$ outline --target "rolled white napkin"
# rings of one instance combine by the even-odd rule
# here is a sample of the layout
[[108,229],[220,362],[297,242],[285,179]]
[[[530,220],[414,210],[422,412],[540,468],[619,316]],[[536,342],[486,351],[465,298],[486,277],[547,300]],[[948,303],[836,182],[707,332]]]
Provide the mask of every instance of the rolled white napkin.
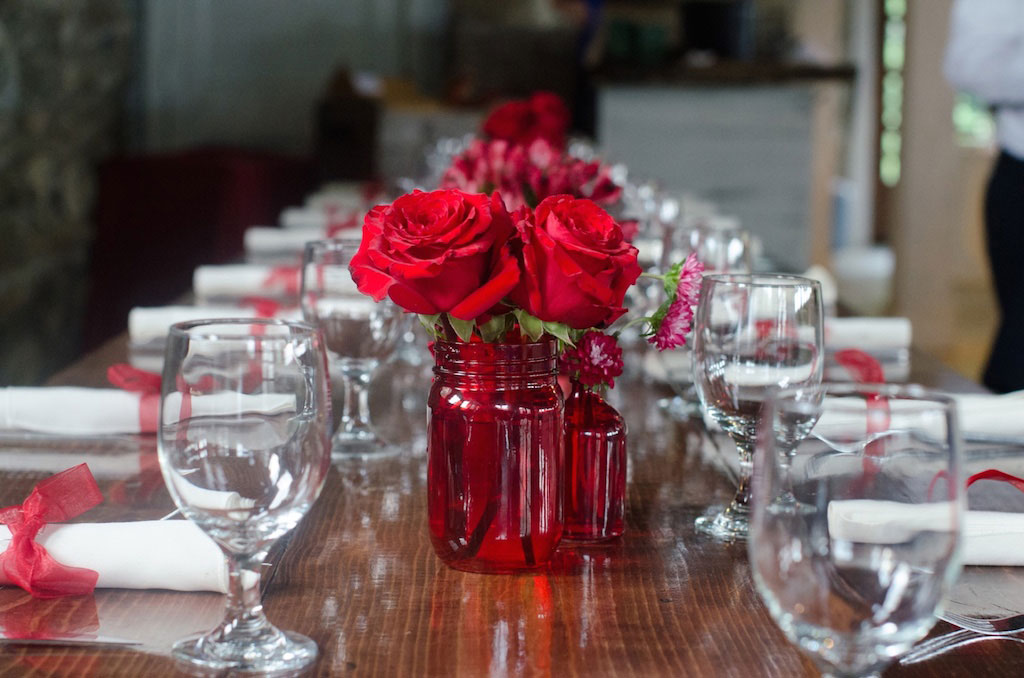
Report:
[[326,210],[330,209],[362,209],[366,203],[367,195],[367,186],[360,182],[339,182],[330,184],[307,196],[305,203],[306,208]]
[[[970,394],[950,394],[955,403],[961,433],[966,436],[990,436],[1024,438],[1024,390],[1002,395]],[[912,428],[939,436],[944,435],[946,427],[945,420],[936,414],[936,410],[922,410],[919,403],[913,401],[893,399],[888,402],[889,429],[900,430]],[[868,421],[864,401],[847,401],[842,410],[837,408],[827,409],[813,430],[826,438],[847,434],[857,435],[866,431]],[[873,424],[881,424],[878,414],[886,411],[875,407]]]
[[105,435],[123,433],[137,433],[155,430],[157,397],[116,389],[104,389],[77,387],[10,387],[0,389],[0,430],[12,430],[65,435]]
[[[155,432],[158,420],[159,394],[143,394],[116,389],[103,389],[79,387],[9,387],[0,389],[0,430],[8,430],[74,436],[150,433]],[[250,412],[275,414],[294,410],[296,406],[294,394],[243,394],[224,392],[189,397],[189,416],[204,416]],[[181,393],[170,393],[165,408],[165,416],[173,420],[182,412]]]
[[244,234],[244,246],[247,257],[274,255],[285,253],[298,255],[302,253],[307,242],[324,238],[326,232],[322,229],[286,229],[274,227],[253,226],[247,229]]
[[847,348],[854,348],[866,351],[909,348],[912,338],[912,327],[909,319],[900,317],[847,317],[841,318],[829,317],[824,320],[824,339],[827,350],[836,350]]
[[328,222],[328,216],[325,210],[318,207],[290,207],[284,209],[279,217],[279,224],[286,229],[309,230],[322,232],[326,230]]
[[[192,306],[180,305],[156,307],[135,307],[129,312],[128,325],[130,340],[133,345],[140,346],[151,343],[162,343],[165,339],[171,324],[193,320],[250,317],[259,317],[256,307],[246,305],[234,306],[226,305],[200,305]],[[273,315],[279,319],[294,320],[301,319],[301,312],[297,309],[283,309]]]
[[[840,500],[830,502],[828,509],[828,524],[832,538],[869,543],[884,544],[904,542],[921,529],[942,530],[942,526],[950,524],[952,507],[946,502],[915,504],[877,500]],[[1015,566],[1024,564],[1024,514],[1007,512],[981,511],[967,511],[963,525],[963,562],[969,565]]]
[[281,227],[286,230],[307,231],[333,234],[342,229],[361,229],[364,210],[361,206],[346,206],[335,208],[329,205],[321,207],[294,207],[285,209],[280,216]]
[[195,269],[193,277],[193,290],[199,301],[229,298],[234,299],[254,296],[287,299],[294,299],[298,293],[300,282],[300,272],[298,268],[251,264],[236,264],[217,266],[200,266]]
[[977,394],[954,394],[960,421],[961,430],[966,434],[1018,437],[1024,438],[1024,390],[999,395]]
[[[47,524],[36,537],[36,541],[45,548],[54,559],[64,565],[91,569],[99,574],[97,586],[101,588],[166,589],[184,591],[214,591],[224,593],[228,587],[228,573],[223,553],[216,543],[191,521],[179,520],[114,523]],[[6,526],[0,525],[0,551],[6,550],[11,534]]]

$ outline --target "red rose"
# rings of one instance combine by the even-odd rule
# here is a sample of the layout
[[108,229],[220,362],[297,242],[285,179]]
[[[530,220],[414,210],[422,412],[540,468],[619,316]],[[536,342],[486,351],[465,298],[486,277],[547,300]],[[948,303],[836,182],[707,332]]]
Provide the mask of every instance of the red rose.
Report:
[[379,301],[386,295],[405,310],[421,314],[447,313],[464,320],[475,319],[501,301],[519,280],[519,267],[509,250],[508,239],[515,229],[499,197],[469,194],[456,190],[441,190],[427,193],[418,191],[400,197],[391,204],[374,207],[365,217],[360,248],[350,261],[349,268],[359,290]]
[[494,139],[503,139],[513,143],[526,145],[539,138],[543,139],[559,148],[564,147],[566,134],[570,119],[570,114],[564,102],[559,96],[549,92],[536,92],[527,100],[515,100],[498,107],[488,116],[483,125],[483,132]]
[[592,201],[561,195],[542,200],[531,220],[526,212],[517,213],[516,225],[521,241],[521,274],[519,283],[509,296],[512,302],[542,320],[563,323],[577,329],[608,326],[626,311],[622,306],[625,293],[642,272],[637,260],[637,249],[625,242],[621,228],[610,215]]

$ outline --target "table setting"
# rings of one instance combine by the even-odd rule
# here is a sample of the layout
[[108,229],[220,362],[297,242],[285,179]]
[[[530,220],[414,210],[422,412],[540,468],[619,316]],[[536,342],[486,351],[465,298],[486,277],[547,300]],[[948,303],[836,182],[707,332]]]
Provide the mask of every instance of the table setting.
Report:
[[454,142],[437,184],[387,196],[378,184],[327,186],[269,226],[246,233],[246,263],[196,268],[190,304],[134,308],[121,335],[38,387],[0,387],[0,673],[54,675],[538,675],[879,676],[1010,675],[1024,667],[1024,596],[1019,569],[1024,563],[1024,394],[991,395],[914,350],[907,318],[835,316],[830,282],[820,274],[762,271],[746,231],[712,205],[644,183],[567,138],[564,105],[545,94],[493,111],[476,139]]

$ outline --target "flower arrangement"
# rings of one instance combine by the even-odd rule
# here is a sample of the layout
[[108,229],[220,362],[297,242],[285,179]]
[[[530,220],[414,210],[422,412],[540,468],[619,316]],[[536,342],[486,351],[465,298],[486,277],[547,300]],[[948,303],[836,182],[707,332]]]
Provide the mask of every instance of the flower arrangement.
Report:
[[485,120],[482,127],[484,133],[492,139],[503,140],[512,144],[527,145],[538,139],[542,139],[555,148],[560,149],[564,148],[570,120],[570,113],[562,98],[552,92],[540,91],[532,94],[528,99],[511,101],[493,110]]
[[523,206],[535,207],[546,198],[556,195],[569,195],[579,198],[586,198],[607,206],[619,201],[623,189],[611,179],[610,168],[597,161],[587,161],[567,155],[543,138],[536,138],[527,145],[514,143],[501,139],[486,140],[474,139],[464,152],[455,157],[451,165],[442,176],[440,188],[454,188],[469,192],[489,193],[498,191],[509,209],[515,210]]
[[[546,334],[561,341],[564,368],[590,386],[612,383],[622,370],[621,351],[606,330],[626,312],[623,298],[641,274],[636,248],[626,242],[620,225],[594,201],[569,195],[548,196],[533,209],[524,205],[509,213],[497,191],[489,197],[451,188],[428,192],[415,191],[371,210],[365,218],[361,245],[349,264],[357,289],[379,301],[386,296],[403,309],[416,314],[432,337],[449,341],[515,343],[540,340]],[[631,321],[642,326],[642,333],[661,351],[684,343],[689,330],[702,266],[691,256],[659,277],[665,286],[666,300],[654,314]]]

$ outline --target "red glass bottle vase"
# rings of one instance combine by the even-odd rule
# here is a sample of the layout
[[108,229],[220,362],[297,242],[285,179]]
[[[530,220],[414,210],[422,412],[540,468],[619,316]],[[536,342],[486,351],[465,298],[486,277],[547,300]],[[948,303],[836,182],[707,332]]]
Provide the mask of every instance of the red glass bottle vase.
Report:
[[428,515],[431,538],[436,553],[449,567],[481,573],[509,573],[541,569],[548,564],[562,536],[562,430],[563,400],[556,382],[557,357],[555,341],[520,344],[438,342],[434,343],[435,375],[428,401]]
[[574,379],[571,393],[566,402],[563,428],[565,450],[564,539],[576,541],[603,541],[617,537],[623,534],[626,485],[626,450],[627,430],[622,416],[597,393],[588,389]]

